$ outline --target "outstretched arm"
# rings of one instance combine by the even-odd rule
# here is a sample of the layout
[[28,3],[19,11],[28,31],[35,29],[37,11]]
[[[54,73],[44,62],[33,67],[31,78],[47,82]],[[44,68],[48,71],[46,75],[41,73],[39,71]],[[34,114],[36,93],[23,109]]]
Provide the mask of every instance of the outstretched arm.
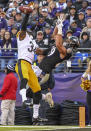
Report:
[[22,40],[26,37],[26,31],[27,23],[29,18],[29,14],[26,14],[22,23],[21,27],[21,31],[19,33],[19,39]]
[[[63,24],[64,18],[61,17],[60,19],[59,17],[55,28],[54,30],[54,34],[53,32],[55,38],[56,46],[58,49],[60,53],[61,58],[64,58],[66,54],[66,49],[63,45],[62,31]],[[56,36],[55,37],[55,35],[56,35]]]
[[29,18],[29,14],[26,14],[22,23],[21,27],[21,31],[26,31],[27,23]]
[[59,51],[61,56],[64,57],[66,54],[66,49],[63,45],[62,43],[63,43],[62,35],[58,34],[57,33],[55,41],[56,43],[56,47],[57,47]]
[[45,49],[45,50],[38,48],[36,50],[36,54],[38,55],[42,55],[46,56],[51,49],[52,48]]

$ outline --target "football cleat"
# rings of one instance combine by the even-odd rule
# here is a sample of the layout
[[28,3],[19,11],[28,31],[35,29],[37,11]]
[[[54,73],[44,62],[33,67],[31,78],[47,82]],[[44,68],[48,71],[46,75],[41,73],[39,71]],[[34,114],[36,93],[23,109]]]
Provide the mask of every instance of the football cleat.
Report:
[[54,102],[52,98],[52,94],[53,93],[49,92],[46,94],[45,101],[49,103],[50,107],[53,107],[54,106]]
[[22,106],[25,107],[33,106],[33,103],[28,100],[26,100],[24,101]]
[[33,124],[31,124],[37,126],[38,125],[42,125],[42,122],[44,122],[48,121],[48,119],[37,117],[39,118],[32,118],[32,120]]

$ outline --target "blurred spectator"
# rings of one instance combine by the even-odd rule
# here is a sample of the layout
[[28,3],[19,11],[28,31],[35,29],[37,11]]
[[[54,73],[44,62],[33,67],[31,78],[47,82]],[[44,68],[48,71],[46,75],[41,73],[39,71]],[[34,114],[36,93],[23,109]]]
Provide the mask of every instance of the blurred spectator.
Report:
[[2,27],[3,28],[7,29],[7,23],[6,19],[2,18],[0,14],[0,31]]
[[16,8],[19,6],[17,1],[15,0],[13,0],[13,7]]
[[91,18],[89,16],[86,21],[86,25],[82,30],[81,34],[84,32],[89,32],[90,34],[90,41],[91,39]]
[[36,35],[36,31],[34,30],[37,30],[37,26],[39,21],[39,15],[38,17],[39,13],[38,15],[38,9],[34,9],[30,16],[29,17],[28,23],[28,27],[32,29],[30,30],[33,30],[34,37]]
[[75,6],[72,5],[70,9],[70,13],[67,17],[67,19],[68,19],[70,23],[74,20],[77,20],[78,18],[76,13],[76,9]]
[[15,25],[17,26],[18,30],[21,28],[22,18],[22,14],[19,12],[17,12],[15,16]]
[[64,46],[66,41],[67,43],[69,41],[69,37],[73,35],[73,34],[72,30],[67,30],[66,35],[64,41]]
[[52,33],[53,35],[53,27],[47,24],[44,30],[44,37],[45,41],[48,41],[49,45],[48,43],[49,47],[54,43],[53,37]]
[[72,0],[73,4],[77,1],[76,0]]
[[85,15],[86,8],[87,8],[89,4],[87,0],[83,0],[82,3],[82,8],[78,10],[80,11],[78,12],[83,12]]
[[89,16],[91,19],[91,6],[88,6],[86,10],[86,14],[85,18],[87,19]]
[[3,39],[6,29],[5,28],[2,28],[0,32],[0,40],[4,40]]
[[62,10],[58,9],[57,8],[55,14],[56,18],[55,18],[57,22],[57,18],[60,17],[60,12],[61,14]]
[[46,23],[50,24],[51,22],[51,26],[53,24],[53,20],[49,17],[48,10],[47,8],[43,8],[42,11],[42,15],[44,18],[46,22]]
[[50,2],[48,6],[48,12],[51,18],[54,18],[55,17],[56,9],[56,4],[53,0],[53,2]]
[[47,6],[48,5],[47,1],[49,2],[53,0],[42,0],[43,1],[39,0],[39,7]]
[[86,66],[86,65],[89,61],[90,60],[89,55],[91,51],[90,49],[91,47],[91,41],[89,36],[89,32],[83,32],[81,36],[80,45],[80,47],[78,48],[84,48],[81,50],[79,49],[79,50],[82,56],[82,58],[79,57],[78,61],[80,66]]
[[80,36],[81,28],[78,27],[76,21],[74,21],[76,20],[72,21],[70,25],[70,29],[72,30],[73,34],[73,36],[75,36],[79,37]]
[[46,23],[45,18],[41,15],[40,17],[39,15],[38,22],[36,24],[35,31],[43,30],[43,29],[46,25]]
[[44,29],[44,38],[52,39],[51,38],[51,36],[53,32],[52,26],[48,24],[47,23]]
[[5,19],[6,19],[6,14],[3,10],[0,14],[0,16]]
[[1,5],[0,8],[0,14],[3,10],[3,7]]
[[12,26],[11,31],[11,38],[16,38],[16,37],[18,30],[17,26]]
[[82,29],[84,28],[86,24],[85,21],[85,16],[84,12],[79,12],[78,14],[78,18],[76,22],[77,22],[77,26]]
[[[89,32],[83,32],[81,35],[80,47],[78,48],[91,48],[91,42],[89,34]],[[85,51],[86,53],[86,50]]]
[[9,1],[10,0],[0,0],[0,6],[2,6],[4,8],[7,4]]
[[15,18],[17,11],[15,8],[13,9],[12,9],[10,17],[13,17],[15,20]]
[[54,1],[55,0],[47,0],[47,3],[48,5]]
[[65,11],[67,14],[68,15],[70,11],[70,9],[73,3],[72,4],[72,0],[67,0],[67,9],[66,7]]
[[12,27],[15,23],[15,22],[13,17],[11,17],[9,18],[7,24],[8,22],[8,29],[11,33],[11,29]]
[[16,39],[11,39],[11,35],[9,31],[6,31],[4,35],[4,37],[2,41],[1,42],[1,56],[0,60],[1,64],[1,69],[3,70],[5,67],[6,62],[7,64],[11,64],[14,63],[15,54],[17,51],[12,48],[17,48],[17,43]]
[[2,88],[0,92],[0,96],[2,101],[1,104],[1,125],[14,125],[15,117],[15,108],[16,96],[16,92],[18,87],[18,83],[17,79],[14,74],[14,67],[10,65],[7,65],[7,67],[5,69],[6,76],[5,77]]
[[44,36],[43,31],[39,31],[37,32],[36,41],[37,45],[38,43],[39,48],[44,48],[42,49],[49,48],[49,46],[48,39],[44,39]]
[[79,11],[80,8],[81,10],[82,6],[82,1],[84,0],[76,0],[75,4],[74,4],[76,8],[76,11]]
[[62,10],[65,10],[67,6],[66,0],[59,0],[56,4],[56,8],[58,8]]

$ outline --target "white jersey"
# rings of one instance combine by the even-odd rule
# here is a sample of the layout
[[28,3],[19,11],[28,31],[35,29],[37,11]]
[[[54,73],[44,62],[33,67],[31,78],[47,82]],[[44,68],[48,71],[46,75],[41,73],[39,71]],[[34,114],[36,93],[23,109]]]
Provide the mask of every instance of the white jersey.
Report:
[[24,40],[19,40],[19,36],[17,39],[18,49],[18,59],[22,59],[27,61],[31,63],[31,65],[34,60],[34,54],[37,47],[38,49],[38,46],[35,41],[34,39],[33,41],[33,39],[29,37],[28,33],[26,31],[26,38],[25,36]]

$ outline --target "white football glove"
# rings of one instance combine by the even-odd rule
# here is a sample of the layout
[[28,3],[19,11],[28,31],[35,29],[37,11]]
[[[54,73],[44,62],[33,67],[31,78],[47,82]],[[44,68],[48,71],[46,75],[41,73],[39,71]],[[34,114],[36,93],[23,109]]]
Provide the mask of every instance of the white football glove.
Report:
[[58,34],[61,34],[62,36],[62,30],[64,19],[63,15],[62,17],[61,15],[60,18],[59,16],[56,24],[57,29],[58,27]]

